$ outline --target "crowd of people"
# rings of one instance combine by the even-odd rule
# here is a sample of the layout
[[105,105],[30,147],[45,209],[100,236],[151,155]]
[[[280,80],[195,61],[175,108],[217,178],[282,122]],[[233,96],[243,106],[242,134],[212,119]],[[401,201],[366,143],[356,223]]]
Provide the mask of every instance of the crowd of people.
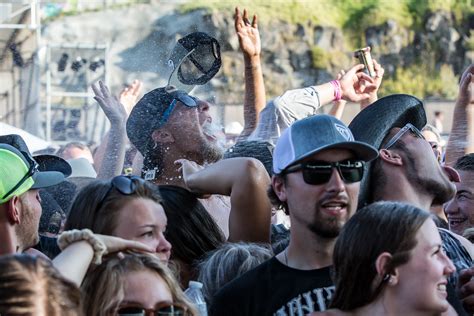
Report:
[[[474,313],[474,245],[474,162],[472,109],[474,105],[474,65],[468,66],[461,77],[449,140],[444,147],[437,127],[428,124],[423,103],[417,97],[400,93],[377,98],[384,74],[383,66],[374,60],[374,77],[365,72],[362,63],[339,73],[331,82],[285,91],[267,103],[261,60],[261,48],[257,17],[235,8],[235,28],[245,64],[244,128],[231,147],[226,147],[225,136],[210,114],[211,104],[173,86],[159,87],[139,98],[143,85],[137,80],[116,98],[102,81],[93,86],[95,98],[110,121],[110,129],[99,146],[93,150],[81,143],[69,143],[53,154],[31,154],[20,135],[0,135],[0,315],[206,315],[185,291],[191,281],[201,282],[208,315],[469,315]],[[360,103],[360,111],[348,126],[340,120],[346,102]],[[330,103],[333,107],[321,114],[321,108]]]

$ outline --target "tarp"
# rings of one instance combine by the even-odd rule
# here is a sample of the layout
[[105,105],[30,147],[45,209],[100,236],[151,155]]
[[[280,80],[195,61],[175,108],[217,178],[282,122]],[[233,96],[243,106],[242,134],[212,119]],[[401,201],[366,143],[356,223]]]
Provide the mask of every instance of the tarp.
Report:
[[21,136],[24,140],[28,147],[31,153],[40,150],[45,149],[51,146],[51,143],[21,129],[2,122],[0,122],[0,135],[17,134]]

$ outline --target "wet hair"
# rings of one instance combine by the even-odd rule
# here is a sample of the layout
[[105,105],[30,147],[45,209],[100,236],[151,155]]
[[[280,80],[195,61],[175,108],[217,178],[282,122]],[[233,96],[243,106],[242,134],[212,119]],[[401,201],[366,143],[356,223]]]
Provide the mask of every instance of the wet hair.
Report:
[[181,305],[187,308],[189,312],[187,315],[193,316],[197,315],[195,311],[185,296],[169,268],[156,257],[148,254],[129,253],[120,258],[116,256],[108,259],[101,264],[88,272],[82,284],[81,288],[83,295],[84,314],[90,316],[107,316],[113,314],[119,306],[125,295],[124,288],[125,279],[127,275],[132,272],[148,271],[157,273],[163,279],[170,291],[173,299],[173,303]]
[[392,255],[391,259],[384,269],[383,274],[391,274],[395,268],[404,264],[410,260],[411,254],[417,243],[416,236],[420,228],[430,216],[428,212],[411,205],[402,203],[385,201],[372,204],[361,209],[346,223],[336,243],[333,255],[335,290],[331,308],[337,308],[344,311],[349,311],[366,305],[377,299],[384,289],[386,282],[378,275],[375,264],[380,254],[387,252]]
[[216,249],[226,242],[225,236],[217,224],[205,208],[199,201],[195,195],[188,190],[177,186],[167,185],[160,185],[159,189],[162,199],[162,205],[168,219],[167,227],[164,234],[166,239],[172,244],[173,248],[171,255],[171,259],[177,259],[187,264],[192,265],[195,261],[200,259],[208,252]]
[[474,171],[474,153],[469,153],[471,154],[467,154],[459,158],[456,162],[454,166],[454,169],[464,171]]
[[227,243],[207,255],[205,259],[201,261],[198,268],[199,272],[198,277],[198,281],[203,283],[203,293],[207,303],[210,307],[214,295],[226,284],[269,259],[273,256],[271,249],[267,246],[250,243],[238,242],[240,243]]
[[156,169],[156,173],[155,178],[159,177],[163,172],[163,158],[165,153],[164,150],[164,145],[159,142],[154,143],[150,136],[149,140],[146,144],[146,153],[141,153],[143,156],[143,160],[142,177],[145,177],[146,172],[150,170]]
[[149,199],[157,203],[161,203],[161,197],[157,188],[154,184],[144,181],[133,179],[136,189],[132,194],[126,195],[119,192],[111,183],[112,180],[105,181],[97,180],[84,187],[77,195],[71,206],[65,225],[65,230],[78,229],[82,229],[86,228],[90,229],[95,233],[108,235],[112,235],[118,225],[117,221],[119,212],[125,204],[137,198],[142,198]]
[[51,262],[41,257],[33,257],[25,255],[10,255],[0,257],[0,315],[23,315],[78,316],[82,315],[80,291],[78,287],[68,280],[64,279],[56,269],[52,266]]

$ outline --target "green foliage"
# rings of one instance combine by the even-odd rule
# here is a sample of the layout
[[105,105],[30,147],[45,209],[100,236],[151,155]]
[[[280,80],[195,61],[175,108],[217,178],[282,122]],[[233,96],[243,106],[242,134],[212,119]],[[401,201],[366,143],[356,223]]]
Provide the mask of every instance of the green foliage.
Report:
[[467,39],[466,46],[467,50],[474,51],[474,34],[470,34],[472,35]]
[[442,65],[438,71],[429,69],[423,65],[415,65],[405,68],[398,68],[393,77],[384,78],[380,91],[380,95],[385,95],[397,93],[402,93],[411,94],[421,98],[429,98],[431,97],[447,99],[454,99],[456,96],[458,88],[457,86],[458,78],[454,73],[452,69],[449,65]]
[[311,55],[313,68],[320,69],[324,69],[329,68],[330,64],[330,57],[328,52],[317,46],[313,46],[312,48],[311,46]]

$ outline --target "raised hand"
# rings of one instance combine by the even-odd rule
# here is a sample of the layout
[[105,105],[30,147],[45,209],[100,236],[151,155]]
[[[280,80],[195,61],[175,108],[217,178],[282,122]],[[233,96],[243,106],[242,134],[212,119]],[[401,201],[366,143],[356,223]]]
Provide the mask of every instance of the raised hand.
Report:
[[190,176],[203,169],[204,169],[204,167],[196,163],[196,162],[185,159],[180,159],[175,161],[175,164],[179,166],[178,170],[182,172],[184,182],[186,183]]
[[179,166],[178,170],[182,172],[183,180],[188,189],[194,193],[198,194],[199,198],[208,198],[212,195],[207,193],[209,192],[204,192],[197,186],[194,184],[200,182],[200,175],[197,173],[205,168],[195,162],[185,159],[179,159],[175,161],[175,165]]
[[99,104],[112,125],[117,126],[124,126],[128,116],[126,111],[124,107],[120,102],[117,97],[113,96],[107,86],[101,80],[99,82],[91,86],[95,94],[94,98]]
[[461,77],[459,92],[458,96],[457,103],[462,106],[474,105],[474,63],[465,70]]
[[123,105],[126,111],[127,115],[129,115],[136,103],[137,103],[143,87],[143,83],[137,79],[133,81],[131,85],[124,88],[121,92],[119,96],[120,103]]
[[123,239],[118,237],[110,236],[108,235],[94,234],[106,247],[106,254],[122,251],[131,250],[133,251],[148,252],[152,253],[156,251],[147,245],[137,241]]
[[242,15],[241,15],[238,7],[235,8],[234,23],[236,32],[238,36],[239,42],[240,47],[245,56],[250,58],[255,56],[259,56],[261,52],[261,45],[260,36],[258,28],[257,16],[254,14],[251,24],[248,18],[248,14],[245,8]]
[[374,80],[374,84],[372,85],[365,85],[365,81],[359,88],[359,93],[366,93],[370,96],[366,99],[360,102],[361,108],[361,110],[378,100],[378,92],[380,85],[381,85],[384,73],[384,68],[375,60],[373,60],[374,66],[375,75]]
[[360,71],[364,68],[364,64],[359,64],[354,66],[345,73],[339,81],[341,86],[342,98],[345,100],[355,102],[360,102],[370,97],[370,92],[377,89],[375,82],[370,76]]

